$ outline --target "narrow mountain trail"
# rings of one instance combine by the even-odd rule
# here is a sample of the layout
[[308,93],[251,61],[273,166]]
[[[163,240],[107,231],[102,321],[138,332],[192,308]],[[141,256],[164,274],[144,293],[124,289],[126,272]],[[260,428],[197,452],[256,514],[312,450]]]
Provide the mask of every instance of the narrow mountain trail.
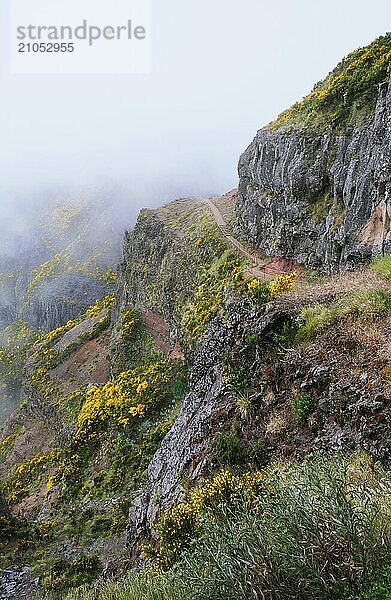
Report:
[[253,253],[243,245],[240,241],[235,238],[229,230],[227,223],[223,215],[212,199],[208,199],[207,203],[212,213],[218,227],[222,234],[244,259],[250,261],[251,265],[244,273],[250,277],[255,277],[259,279],[267,281],[279,274],[288,274],[294,271],[300,272],[302,270],[298,264],[284,258],[276,258],[268,259],[267,257],[262,258]]

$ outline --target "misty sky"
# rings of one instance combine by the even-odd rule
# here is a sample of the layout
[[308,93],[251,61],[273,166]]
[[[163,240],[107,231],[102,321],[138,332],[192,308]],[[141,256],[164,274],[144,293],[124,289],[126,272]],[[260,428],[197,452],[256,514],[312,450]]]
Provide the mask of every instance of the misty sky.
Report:
[[2,218],[11,211],[13,203],[48,194],[69,185],[77,189],[99,182],[123,197],[129,214],[140,205],[156,205],[178,196],[207,194],[224,192],[237,185],[236,167],[239,155],[250,142],[258,129],[295,101],[301,98],[349,52],[391,29],[391,4],[389,0],[240,0],[153,0],[153,70],[151,75],[28,76],[7,74],[6,50],[8,22],[6,2],[2,0],[0,15],[2,54],[1,70],[0,157]]

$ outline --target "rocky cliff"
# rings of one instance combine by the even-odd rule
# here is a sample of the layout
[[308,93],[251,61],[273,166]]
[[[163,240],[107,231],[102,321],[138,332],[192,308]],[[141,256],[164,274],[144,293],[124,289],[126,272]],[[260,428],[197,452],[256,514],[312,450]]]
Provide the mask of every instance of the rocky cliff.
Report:
[[120,285],[121,303],[122,307],[133,306],[158,313],[170,324],[174,335],[180,326],[185,306],[193,297],[197,284],[197,276],[209,262],[227,248],[223,238],[218,232],[216,224],[209,210],[202,200],[189,198],[176,200],[158,209],[141,211],[135,229],[125,235]]
[[[371,257],[391,253],[391,190],[390,183],[391,155],[391,84],[389,77],[390,34],[381,40],[383,72],[371,81],[370,75],[375,60],[371,55],[378,47],[373,45],[349,57],[299,105],[284,114],[273,124],[260,130],[239,161],[239,196],[237,205],[238,225],[236,229],[245,239],[270,256],[281,256],[290,258],[310,267],[334,273],[369,261]],[[368,82],[365,91],[358,85],[351,91],[353,77]],[[336,116],[341,108],[350,110],[349,119],[338,120]],[[365,106],[357,109],[358,97]],[[364,71],[360,71],[364,58],[367,62]],[[349,77],[343,88],[344,76]],[[365,93],[371,97],[365,102]]]
[[[229,227],[234,222],[232,193],[217,199],[179,199],[155,210],[142,210],[133,230],[125,235],[123,260],[116,294],[110,294],[53,331],[32,338],[22,322],[13,333],[24,345],[19,360],[3,351],[0,362],[24,368],[23,402],[2,427],[0,446],[0,569],[0,587],[17,598],[50,594],[64,598],[69,589],[145,567],[148,561],[168,569],[187,552],[186,561],[191,563],[195,540],[215,509],[234,515],[239,495],[255,513],[272,488],[264,486],[270,473],[285,472],[287,463],[300,463],[307,455],[364,452],[345,469],[354,485],[339,487],[337,503],[329,509],[330,523],[340,523],[339,502],[360,506],[340,489],[356,489],[362,461],[369,466],[371,484],[380,489],[383,470],[391,468],[391,395],[390,382],[391,270],[389,229],[390,83],[384,81],[383,48],[386,38],[368,52],[360,51],[346,61],[304,101],[260,133],[240,160],[240,186],[235,229],[244,239],[240,244]],[[29,285],[30,309],[45,323],[66,319],[60,304],[50,307],[50,282],[79,301],[78,277],[93,277],[89,252],[76,261],[67,244],[39,267]],[[350,66],[376,59],[376,85],[357,98],[356,87],[349,105],[333,104],[334,87]],[[327,576],[322,552],[319,585],[342,585],[367,568],[366,555],[361,559],[364,526],[359,520],[358,557],[348,554],[344,564],[355,565],[352,578],[342,570]],[[270,254],[287,258],[338,275],[322,275],[307,271],[276,273],[250,245]],[[308,492],[310,500],[303,509],[311,553],[314,547],[307,515],[319,520],[319,505],[313,503],[313,491],[322,496],[321,477]],[[267,587],[273,599],[285,592],[285,564],[279,565],[283,581],[280,589],[262,586],[256,598],[264,598]],[[308,587],[305,578],[297,597],[314,598],[312,561]],[[243,598],[261,570],[256,563],[243,588]],[[201,579],[209,576],[211,560],[200,558]],[[346,535],[352,524],[349,513],[340,548],[350,548]],[[341,539],[327,530],[316,541]],[[165,576],[151,580],[152,597]],[[283,522],[283,540],[287,524],[297,518],[293,511]],[[232,584],[228,593],[209,596],[237,598]],[[303,528],[299,526],[299,541],[294,548],[303,548]],[[294,478],[290,507],[298,496]],[[326,557],[339,556],[334,547],[326,549]],[[236,580],[252,560],[242,561]],[[135,583],[148,586],[149,575]],[[378,523],[379,510],[368,517]],[[379,548],[383,548],[385,536],[381,530]],[[235,524],[229,537],[242,530]],[[290,261],[274,261],[275,268]],[[362,266],[377,254],[381,258]],[[326,487],[332,501],[333,486]],[[215,541],[220,551],[220,532]],[[94,587],[93,597],[102,597]]]

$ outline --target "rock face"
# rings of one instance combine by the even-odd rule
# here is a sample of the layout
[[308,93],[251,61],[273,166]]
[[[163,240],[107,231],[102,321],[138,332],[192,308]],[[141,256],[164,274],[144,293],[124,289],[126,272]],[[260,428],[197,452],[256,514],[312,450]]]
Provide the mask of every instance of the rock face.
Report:
[[173,325],[178,318],[178,306],[186,295],[186,287],[181,284],[183,272],[181,268],[184,261],[183,251],[170,229],[166,227],[156,211],[143,210],[139,215],[136,226],[132,232],[125,235],[124,248],[124,258],[120,288],[122,292],[122,302],[123,306],[132,305],[157,312]]
[[[184,307],[192,297],[197,284],[197,277],[204,265],[204,261],[213,253],[213,242],[208,244],[210,233],[208,225],[204,223],[205,215],[210,217],[208,207],[199,199],[190,198],[176,200],[165,207],[155,210],[142,210],[132,231],[125,235],[123,251],[124,257],[119,286],[121,297],[121,307],[136,306],[144,310],[159,313],[170,325],[174,336],[181,321]],[[199,243],[201,239],[205,241],[204,250],[197,250],[197,239]],[[213,219],[212,228],[217,229]]]
[[[183,498],[183,480],[195,482],[210,471],[216,464],[212,447],[216,434],[232,415],[235,405],[235,399],[227,393],[223,377],[223,356],[232,349],[242,332],[242,311],[236,305],[229,308],[227,318],[223,320],[218,318],[211,323],[201,347],[195,359],[191,374],[191,390],[186,398],[181,412],[152,461],[148,470],[148,480],[143,494],[138,497],[131,510],[128,538],[129,545],[134,547],[146,534],[162,510],[171,506],[173,502]],[[246,312],[255,329],[267,341],[268,333],[283,320],[283,313],[277,311],[259,315]]]
[[240,182],[237,209],[238,221],[237,232],[255,246],[270,256],[284,256],[311,267],[334,273],[367,261],[372,257],[391,252],[391,177],[391,81],[380,86],[375,112],[363,125],[349,128],[339,135],[331,130],[319,133],[313,130],[290,130],[265,128],[260,130],[251,144],[240,158],[239,171]]
[[80,273],[72,273],[59,276],[52,281],[46,282],[25,301],[24,305],[20,310],[21,317],[35,329],[52,330],[68,321],[76,318],[88,308],[95,303],[98,298],[102,298],[113,291],[113,287],[103,281],[95,280]]
[[120,243],[122,232],[113,224],[117,219],[110,203],[96,196],[77,199],[65,199],[62,204],[44,201],[29,212],[27,208],[21,220],[24,224],[23,233],[17,233],[10,227],[9,236],[1,239],[0,252],[0,330],[18,320],[22,320],[31,328],[49,331],[78,316],[98,299],[112,292],[115,286],[115,268],[120,256]]

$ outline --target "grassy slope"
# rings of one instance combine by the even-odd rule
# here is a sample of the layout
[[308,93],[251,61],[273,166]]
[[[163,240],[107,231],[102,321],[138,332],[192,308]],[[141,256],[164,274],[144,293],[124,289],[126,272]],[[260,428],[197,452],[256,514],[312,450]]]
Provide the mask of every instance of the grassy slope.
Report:
[[322,128],[330,126],[345,127],[350,123],[357,122],[361,117],[371,113],[378,94],[378,86],[389,79],[391,74],[391,34],[387,33],[366,47],[358,49],[347,56],[329,75],[325,80],[317,84],[312,92],[300,102],[295,104],[289,109],[278,116],[276,120],[270,125],[272,129],[285,128]]

